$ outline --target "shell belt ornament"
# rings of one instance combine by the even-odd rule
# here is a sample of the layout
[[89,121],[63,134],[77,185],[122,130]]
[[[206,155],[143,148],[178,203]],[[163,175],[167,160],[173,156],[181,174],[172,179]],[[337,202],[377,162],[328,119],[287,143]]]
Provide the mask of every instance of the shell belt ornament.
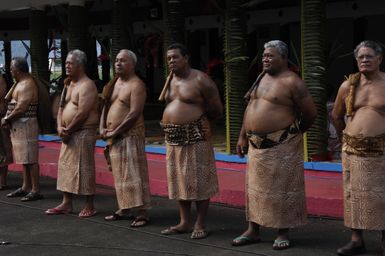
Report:
[[172,145],[185,145],[194,144],[200,141],[205,141],[205,136],[202,122],[202,118],[199,119],[188,124],[183,125],[169,124],[165,124],[161,123],[161,125],[165,134],[165,139],[167,144]]
[[356,87],[359,85],[360,81],[361,74],[360,72],[356,72],[358,73],[350,74],[348,78],[347,78],[350,84],[349,91],[349,93],[346,100],[347,100],[346,105],[346,115],[349,117],[353,116],[353,111],[355,96]]

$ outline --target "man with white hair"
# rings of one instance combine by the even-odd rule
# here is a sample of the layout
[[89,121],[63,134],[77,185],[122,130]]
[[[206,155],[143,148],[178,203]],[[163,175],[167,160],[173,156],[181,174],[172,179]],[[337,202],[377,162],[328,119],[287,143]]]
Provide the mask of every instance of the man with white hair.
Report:
[[260,226],[278,228],[278,235],[273,245],[273,249],[278,250],[286,249],[290,247],[288,236],[289,229],[306,223],[306,209],[304,185],[303,144],[302,134],[311,126],[316,116],[316,107],[303,81],[294,73],[288,69],[288,53],[287,46],[283,41],[275,40],[265,43],[262,57],[263,71],[245,97],[248,101],[248,105],[245,111],[243,123],[237,146],[237,153],[241,157],[248,153],[248,168],[246,178],[246,218],[249,224],[247,229],[243,234],[232,241],[232,245],[236,246],[259,242],[260,238],[259,230]]
[[95,215],[94,205],[93,201],[95,192],[95,163],[94,154],[97,131],[99,120],[99,102],[97,89],[95,84],[86,74],[86,64],[87,60],[84,52],[76,49],[69,52],[65,63],[67,78],[65,82],[57,118],[57,126],[58,134],[62,139],[62,145],[59,158],[58,167],[57,189],[63,192],[63,202],[57,206],[46,211],[46,215],[52,215],[63,214],[72,212],[72,194],[86,195],[86,203],[83,209],[79,212],[79,217],[84,218]]
[[354,54],[359,72],[351,75],[340,87],[337,95],[332,113],[335,128],[342,143],[342,158],[344,201],[344,224],[352,230],[351,240],[344,246],[337,250],[338,255],[353,255],[364,254],[366,250],[363,233],[364,230],[376,230],[382,232],[382,255],[385,255],[385,189],[384,185],[385,179],[384,171],[385,159],[385,73],[379,70],[383,57],[383,50],[380,44],[373,41],[365,40],[355,47]]
[[135,67],[137,60],[136,56],[131,50],[123,49],[117,55],[115,61],[115,67],[116,77],[111,81],[107,85],[103,91],[104,103],[100,125],[100,132],[103,139],[107,140],[107,145],[105,153],[114,177],[115,187],[119,210],[111,215],[105,217],[106,221],[122,220],[131,218],[128,212],[132,209],[138,210],[138,215],[131,224],[131,227],[141,227],[146,225],[149,220],[147,211],[150,207],[150,201],[149,182],[146,157],[145,152],[145,132],[143,112],[146,99],[146,85],[135,75]]

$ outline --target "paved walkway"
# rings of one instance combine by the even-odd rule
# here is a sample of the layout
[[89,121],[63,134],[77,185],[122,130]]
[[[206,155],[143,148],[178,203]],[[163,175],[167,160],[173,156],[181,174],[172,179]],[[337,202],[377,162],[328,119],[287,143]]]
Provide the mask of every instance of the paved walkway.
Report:
[[[232,247],[229,242],[245,229],[244,210],[226,207],[217,204],[211,206],[207,220],[207,226],[211,234],[206,240],[191,240],[188,234],[173,236],[164,236],[159,233],[164,228],[174,224],[178,218],[176,203],[165,198],[153,197],[153,208],[150,212],[151,222],[149,226],[135,229],[129,227],[129,221],[109,222],[104,221],[103,217],[115,210],[116,204],[113,189],[106,187],[98,186],[96,200],[97,215],[88,219],[80,219],[76,215],[84,204],[84,198],[74,197],[74,214],[57,216],[46,216],[43,211],[60,203],[62,194],[55,190],[55,180],[44,177],[41,180],[42,191],[46,199],[22,204],[18,198],[6,198],[5,195],[10,191],[0,191],[0,240],[11,244],[0,245],[0,255],[29,256],[96,255],[100,256],[143,255],[149,256],[156,255],[216,255],[220,256],[235,255],[247,255],[272,256],[276,255],[299,256],[323,256],[336,255],[335,250],[349,239],[350,232],[344,228],[341,220],[317,218],[309,218],[309,223],[303,227],[292,231],[290,236],[293,246],[290,250],[282,251],[272,251],[271,246],[275,236],[275,230],[264,228],[261,233],[263,241],[259,244],[242,247]],[[380,255],[380,238],[378,232],[366,232],[366,243],[369,251],[368,255]],[[9,178],[9,184],[13,190],[19,186],[20,178],[18,173],[10,173]]]

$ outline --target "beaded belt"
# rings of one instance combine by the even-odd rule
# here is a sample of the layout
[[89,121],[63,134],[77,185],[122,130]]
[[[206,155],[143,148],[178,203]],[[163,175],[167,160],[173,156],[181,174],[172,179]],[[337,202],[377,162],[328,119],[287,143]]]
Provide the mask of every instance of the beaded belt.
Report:
[[[37,115],[37,110],[38,104],[30,104],[27,111],[24,113],[23,114],[21,117],[36,117]],[[8,103],[7,108],[7,115],[15,109],[16,105],[16,103],[14,102],[10,103]]]
[[384,154],[385,148],[385,134],[380,135],[372,137],[357,136],[353,136],[343,133],[342,141],[343,141],[342,151],[348,154],[350,154],[367,157],[370,156],[380,156]]
[[258,133],[254,132],[247,132],[246,134],[248,138],[250,143],[254,148],[259,149],[264,149],[273,147],[278,145],[295,135],[300,133],[298,122],[295,122],[286,128],[275,132],[263,134]]
[[203,127],[204,118],[202,116],[201,118],[188,124],[179,125],[175,124],[168,124],[160,123],[161,127],[162,127],[165,134],[165,140],[167,144],[172,145],[185,145],[194,144],[197,142],[205,140],[205,133]]

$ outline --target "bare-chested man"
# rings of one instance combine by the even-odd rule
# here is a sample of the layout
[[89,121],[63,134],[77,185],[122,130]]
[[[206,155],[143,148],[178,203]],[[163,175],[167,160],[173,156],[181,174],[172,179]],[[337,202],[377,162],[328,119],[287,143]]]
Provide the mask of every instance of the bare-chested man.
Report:
[[359,72],[350,76],[340,87],[335,103],[332,114],[337,133],[342,141],[342,158],[344,189],[344,225],[352,229],[351,241],[337,251],[339,255],[357,255],[366,251],[362,233],[364,229],[382,231],[382,239],[383,255],[385,255],[385,175],[384,171],[385,161],[384,148],[385,142],[385,74],[379,70],[383,55],[383,51],[379,44],[371,41],[363,41],[356,48],[354,52]]
[[[10,130],[5,127],[0,127],[0,190],[7,189],[7,181],[8,165],[13,162],[12,153],[12,147],[10,139]],[[7,109],[7,104],[5,98],[7,91],[7,83],[5,78],[0,73],[0,116],[1,118],[5,117]]]
[[42,195],[40,194],[39,179],[38,152],[38,134],[39,130],[37,118],[38,96],[38,88],[36,82],[29,73],[29,67],[25,58],[20,57],[16,57],[12,59],[10,67],[12,75],[16,82],[7,96],[10,96],[5,100],[10,100],[6,116],[2,120],[2,126],[10,125],[11,131],[11,138],[15,163],[23,164],[23,183],[22,187],[8,194],[7,197],[22,197],[20,201],[30,201],[42,199]]
[[79,50],[73,50],[68,53],[66,60],[66,75],[68,76],[63,93],[57,118],[57,128],[59,136],[62,138],[62,145],[59,158],[58,168],[57,189],[63,192],[63,200],[61,204],[46,211],[47,215],[54,215],[72,212],[72,194],[86,195],[86,203],[83,209],[79,212],[79,217],[84,218],[95,215],[93,200],[95,192],[95,170],[94,151],[99,120],[99,111],[98,94],[96,86],[93,81],[88,78],[85,72],[87,59],[85,53]]
[[136,55],[131,51],[124,49],[119,52],[115,60],[115,70],[117,78],[113,79],[105,88],[103,94],[105,100],[100,125],[100,132],[103,139],[107,140],[108,156],[114,178],[117,199],[119,210],[113,214],[105,217],[106,221],[122,220],[132,218],[129,214],[130,209],[138,209],[138,214],[134,221],[131,223],[131,227],[140,227],[146,225],[149,221],[146,210],[150,208],[150,199],[149,182],[145,149],[145,132],[143,112],[146,99],[146,86],[135,74],[135,67],[137,60]]
[[243,126],[238,140],[237,153],[241,157],[248,153],[248,167],[246,179],[246,218],[249,223],[248,228],[243,234],[233,240],[232,244],[236,246],[259,242],[260,238],[259,226],[278,228],[278,235],[273,245],[273,249],[280,250],[289,248],[288,229],[306,223],[306,210],[304,185],[303,144],[302,133],[310,127],[316,116],[316,108],[310,95],[302,80],[294,73],[288,69],[288,51],[287,46],[283,41],[276,40],[265,43],[262,57],[263,71],[261,78],[251,89],[248,94],[249,102],[244,115]]
[[209,120],[220,117],[222,113],[222,106],[219,93],[215,84],[207,75],[200,71],[191,68],[188,63],[189,57],[187,49],[182,44],[173,44],[168,47],[167,54],[167,60],[170,70],[174,74],[165,97],[167,105],[164,111],[161,125],[164,129],[167,148],[167,167],[169,198],[178,200],[179,206],[180,220],[179,224],[163,230],[161,234],[168,235],[190,232],[192,227],[190,210],[192,201],[195,201],[197,209],[197,216],[191,236],[192,239],[205,238],[208,234],[204,223],[208,208],[210,198],[218,192],[218,185],[213,148],[211,142]]

